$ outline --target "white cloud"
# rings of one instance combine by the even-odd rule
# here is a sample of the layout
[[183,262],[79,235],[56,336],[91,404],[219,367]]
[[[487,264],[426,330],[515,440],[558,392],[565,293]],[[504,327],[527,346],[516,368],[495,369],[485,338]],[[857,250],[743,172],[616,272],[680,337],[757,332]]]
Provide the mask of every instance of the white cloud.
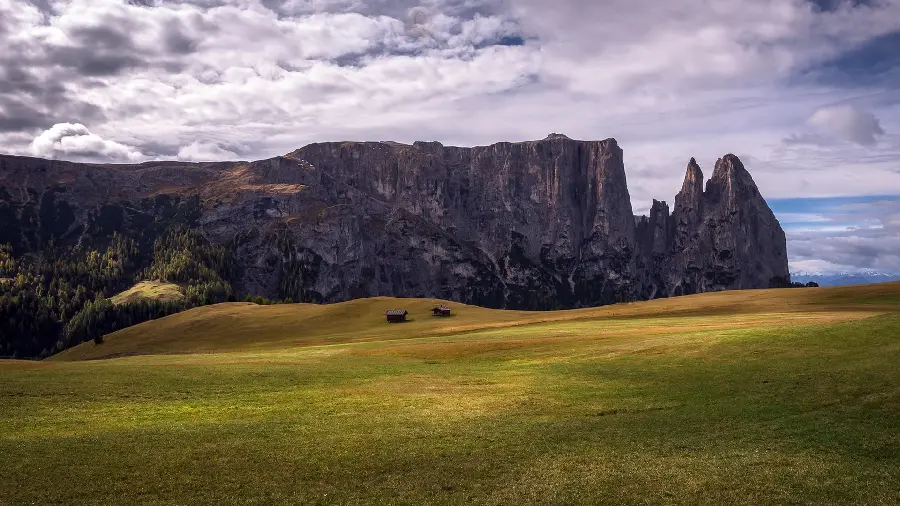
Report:
[[822,214],[810,213],[789,213],[781,213],[777,216],[782,225],[793,223],[795,224],[799,223],[803,224],[816,223],[826,223],[832,221],[832,219]]
[[837,264],[825,260],[817,259],[809,259],[805,260],[792,260],[789,264],[791,272],[802,271],[808,273],[824,273],[847,272],[856,271],[858,268],[854,266]]
[[145,158],[143,154],[129,146],[105,139],[91,133],[84,125],[77,123],[58,123],[36,137],[30,144],[30,151],[34,156],[49,158],[62,158],[76,160],[86,159],[97,161],[137,161]]
[[809,119],[809,124],[820,131],[841,140],[855,143],[866,146],[876,144],[876,137],[885,133],[875,115],[870,112],[860,110],[850,105],[844,105],[818,109]]
[[232,161],[240,159],[239,155],[220,146],[214,143],[201,141],[195,141],[189,145],[182,147],[178,152],[176,158],[184,161]]

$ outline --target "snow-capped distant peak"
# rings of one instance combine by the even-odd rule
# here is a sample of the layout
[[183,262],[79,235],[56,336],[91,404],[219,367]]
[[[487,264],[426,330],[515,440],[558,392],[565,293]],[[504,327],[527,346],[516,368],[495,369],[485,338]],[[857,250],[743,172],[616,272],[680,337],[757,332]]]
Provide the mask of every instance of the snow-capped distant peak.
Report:
[[860,269],[851,271],[817,272],[813,272],[798,270],[791,273],[791,280],[795,282],[815,282],[821,286],[834,286],[876,283],[894,281],[900,281],[900,273],[887,273],[878,271],[871,269]]

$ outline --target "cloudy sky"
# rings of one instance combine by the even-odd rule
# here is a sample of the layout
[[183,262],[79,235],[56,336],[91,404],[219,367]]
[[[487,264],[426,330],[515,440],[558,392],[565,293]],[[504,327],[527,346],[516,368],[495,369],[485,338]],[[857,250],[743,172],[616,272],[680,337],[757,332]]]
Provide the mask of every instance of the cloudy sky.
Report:
[[708,177],[717,158],[731,151],[741,157],[787,230],[792,268],[817,271],[864,268],[900,272],[900,0],[30,0],[0,0],[0,152],[75,160],[123,162],[165,158],[189,160],[254,159],[279,155],[311,142],[330,140],[437,140],[449,145],[476,145],[542,138],[555,131],[580,139],[617,138],[623,150],[635,212],[645,212],[653,197],[672,202],[690,157],[696,157]]

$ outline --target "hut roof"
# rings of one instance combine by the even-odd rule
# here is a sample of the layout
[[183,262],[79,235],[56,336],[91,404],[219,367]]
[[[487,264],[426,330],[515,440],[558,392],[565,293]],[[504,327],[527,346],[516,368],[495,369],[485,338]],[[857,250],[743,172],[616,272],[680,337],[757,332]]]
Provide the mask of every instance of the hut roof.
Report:
[[407,315],[409,311],[403,310],[390,310],[386,311],[385,315],[390,316],[400,316]]

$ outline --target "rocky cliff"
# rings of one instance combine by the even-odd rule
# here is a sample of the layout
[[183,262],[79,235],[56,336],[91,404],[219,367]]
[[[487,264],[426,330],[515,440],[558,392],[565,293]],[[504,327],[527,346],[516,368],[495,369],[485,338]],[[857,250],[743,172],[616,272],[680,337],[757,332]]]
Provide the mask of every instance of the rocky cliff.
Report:
[[704,191],[702,170],[693,158],[689,162],[682,188],[677,195],[671,215],[665,202],[654,201],[649,217],[641,217],[637,222],[637,235],[640,246],[639,263],[643,277],[642,298],[655,298],[722,290],[757,288],[779,285],[789,281],[786,253],[786,239],[778,221],[759,192],[750,174],[735,155],[729,154],[717,161],[714,172]]
[[541,309],[585,306],[722,289],[768,287],[774,278],[788,279],[785,235],[741,162],[731,154],[720,159],[704,191],[701,168],[692,159],[671,213],[665,202],[655,202],[648,217],[633,217],[621,149],[615,140],[576,141],[558,134],[539,141],[469,148],[446,147],[438,143],[315,143],[283,156],[256,162],[199,163],[152,162],[136,165],[81,164],[10,156],[0,156],[0,243],[10,243],[18,254],[40,251],[49,244],[100,243],[115,231],[133,236],[145,244],[173,222],[200,228],[209,240],[230,246],[242,270],[235,284],[242,292],[295,300],[328,302],[375,295],[443,298],[492,307]]

